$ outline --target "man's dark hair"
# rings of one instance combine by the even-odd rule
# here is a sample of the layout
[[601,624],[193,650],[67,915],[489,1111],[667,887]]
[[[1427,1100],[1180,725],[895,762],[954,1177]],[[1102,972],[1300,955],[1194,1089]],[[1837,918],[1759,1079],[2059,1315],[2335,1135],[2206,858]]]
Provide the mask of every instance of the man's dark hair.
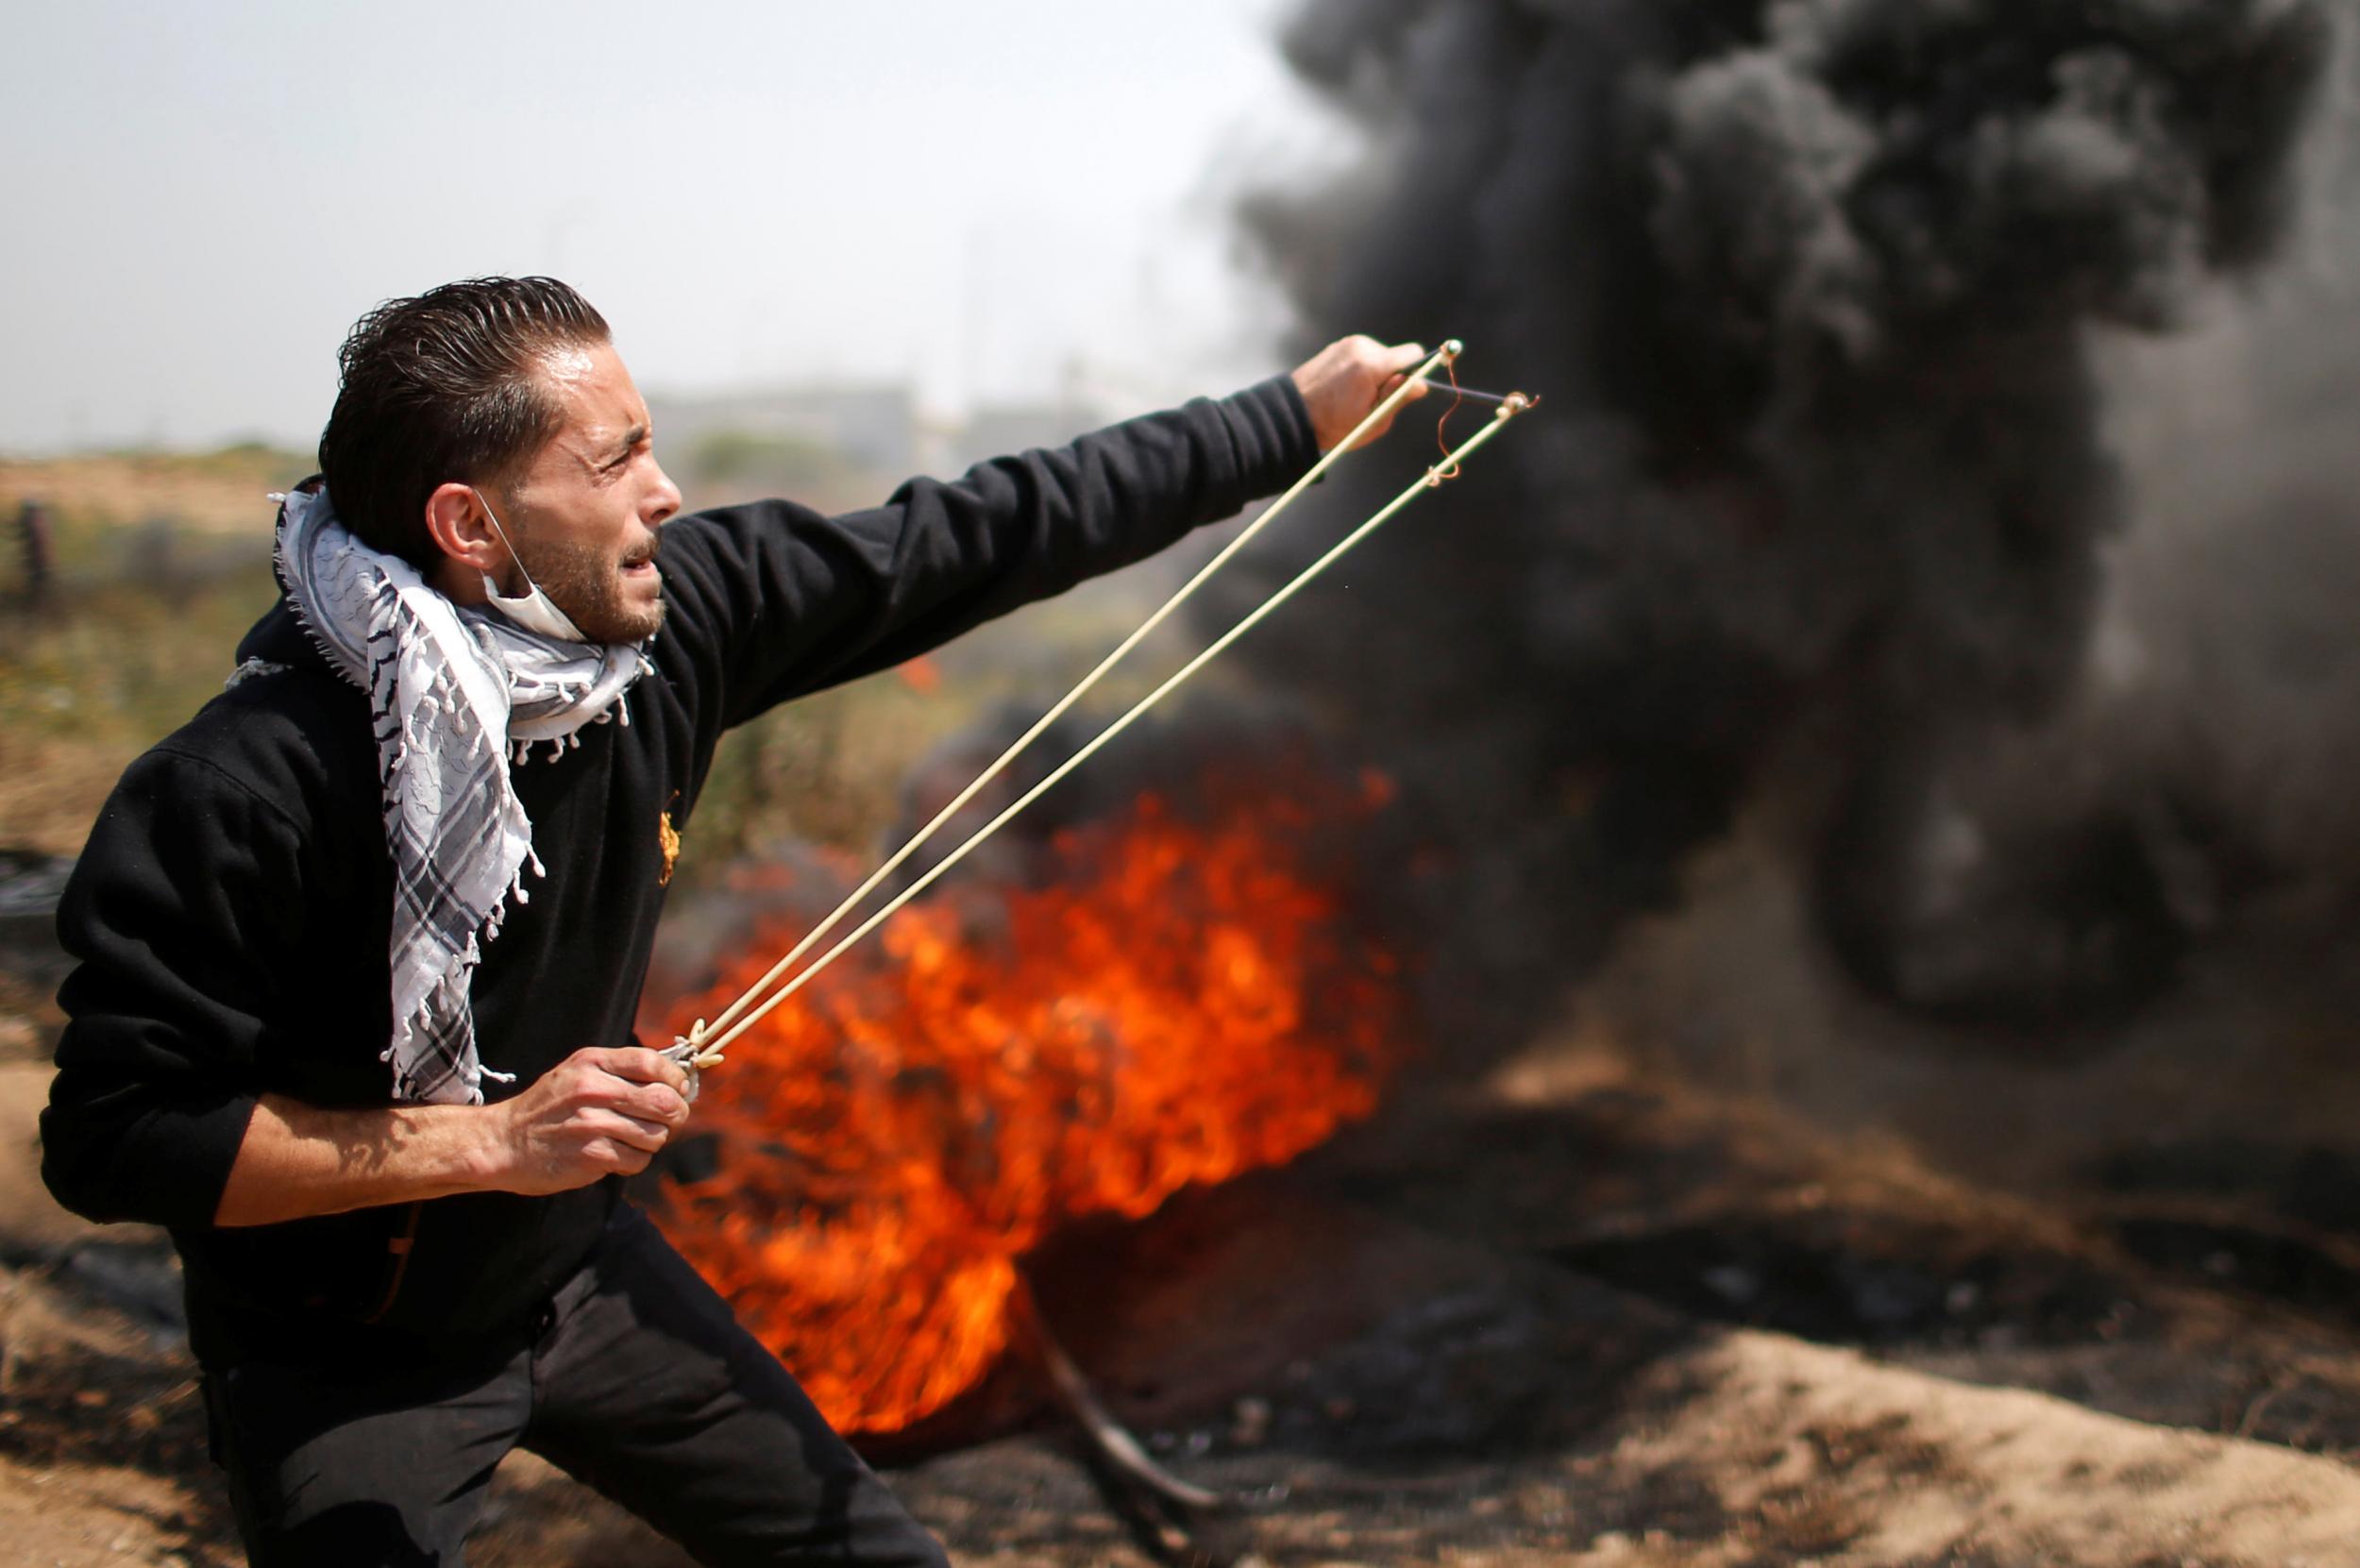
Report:
[[438,555],[423,520],[427,500],[443,482],[493,482],[556,433],[563,414],[537,370],[539,359],[554,349],[609,342],[608,323],[573,288],[554,278],[490,277],[458,281],[380,305],[358,322],[340,351],[341,387],[319,446],[318,462],[339,517],[362,542],[426,569]]

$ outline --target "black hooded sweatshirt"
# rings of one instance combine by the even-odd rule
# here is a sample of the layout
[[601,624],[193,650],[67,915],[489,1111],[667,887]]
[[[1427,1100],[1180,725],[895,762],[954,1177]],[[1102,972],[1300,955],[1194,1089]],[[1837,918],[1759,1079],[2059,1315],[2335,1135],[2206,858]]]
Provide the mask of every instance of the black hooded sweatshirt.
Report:
[[[527,1333],[544,1302],[585,1259],[617,1196],[614,1180],[554,1197],[471,1194],[244,1229],[211,1222],[258,1096],[272,1092],[328,1108],[389,1104],[391,873],[367,696],[331,671],[281,600],[238,650],[289,667],[242,681],[131,766],[104,808],[62,900],[59,931],[76,965],[59,992],[68,1018],[42,1130],[44,1179],[64,1206],[92,1219],[164,1224],[183,1257],[193,1348],[205,1365],[498,1349]],[[1293,481],[1318,456],[1301,396],[1283,377],[1227,398],[1136,419],[1056,449],[983,464],[956,481],[912,481],[881,508],[833,518],[778,500],[682,517],[666,525],[659,557],[668,615],[649,651],[655,668],[626,695],[630,722],[585,726],[577,749],[512,770],[545,871],[484,951],[471,987],[483,1064],[517,1079],[492,1096],[517,1093],[581,1047],[629,1044],[663,898],[663,824],[689,824],[721,733],[788,699],[897,664],[1004,612],[1138,559]]]

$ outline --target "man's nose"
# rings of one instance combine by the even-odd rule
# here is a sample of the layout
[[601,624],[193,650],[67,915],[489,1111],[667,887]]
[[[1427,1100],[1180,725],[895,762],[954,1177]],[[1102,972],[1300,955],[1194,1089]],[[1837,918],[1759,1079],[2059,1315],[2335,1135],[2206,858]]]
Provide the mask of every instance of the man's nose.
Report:
[[649,497],[649,505],[643,516],[650,527],[659,525],[679,512],[683,504],[682,493],[659,464],[657,468],[657,481]]

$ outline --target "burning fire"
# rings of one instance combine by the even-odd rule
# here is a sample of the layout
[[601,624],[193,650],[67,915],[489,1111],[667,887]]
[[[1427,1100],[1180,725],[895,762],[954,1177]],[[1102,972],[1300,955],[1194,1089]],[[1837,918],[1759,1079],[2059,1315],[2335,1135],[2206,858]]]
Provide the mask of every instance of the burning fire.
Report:
[[[1339,900],[1302,869],[1304,835],[1337,802],[1299,792],[1228,805],[1200,823],[1146,796],[1125,820],[1058,836],[1052,885],[1012,889],[947,883],[948,895],[913,906],[746,1035],[705,1083],[695,1125],[719,1140],[718,1174],[670,1188],[667,1234],[790,1368],[840,1430],[892,1431],[937,1408],[978,1380],[1008,1340],[1017,1258],[1066,1218],[1099,1212],[1143,1217],[1177,1190],[1291,1158],[1374,1108],[1392,1057],[1400,1008],[1391,958],[1339,933]],[[801,933],[772,929],[728,967],[709,994],[681,1000],[667,1019],[675,1032],[726,1004]],[[1349,804],[1363,813],[1382,801],[1381,780]]]

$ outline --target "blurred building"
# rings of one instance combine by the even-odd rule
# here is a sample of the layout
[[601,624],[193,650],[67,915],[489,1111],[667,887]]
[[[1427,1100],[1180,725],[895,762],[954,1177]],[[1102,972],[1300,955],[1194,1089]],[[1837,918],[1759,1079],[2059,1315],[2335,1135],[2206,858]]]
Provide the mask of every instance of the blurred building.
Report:
[[882,488],[915,474],[955,475],[978,461],[1038,447],[1059,446],[1109,421],[1106,406],[1072,383],[1047,400],[979,404],[965,420],[923,417],[913,390],[906,385],[823,384],[697,396],[657,396],[649,400],[664,459],[698,505],[756,493],[788,493],[818,505],[854,505],[883,497]]
[[1070,391],[1054,399],[1040,402],[986,403],[975,408],[963,425],[942,427],[936,432],[937,448],[934,472],[958,472],[979,461],[1037,447],[1061,446],[1108,421],[1103,409]]
[[691,453],[710,447],[716,438],[749,438],[764,441],[790,441],[831,451],[853,467],[900,474],[914,472],[921,460],[919,424],[912,394],[906,385],[843,384],[762,390],[692,397],[661,396],[649,399],[654,423],[666,453]]

